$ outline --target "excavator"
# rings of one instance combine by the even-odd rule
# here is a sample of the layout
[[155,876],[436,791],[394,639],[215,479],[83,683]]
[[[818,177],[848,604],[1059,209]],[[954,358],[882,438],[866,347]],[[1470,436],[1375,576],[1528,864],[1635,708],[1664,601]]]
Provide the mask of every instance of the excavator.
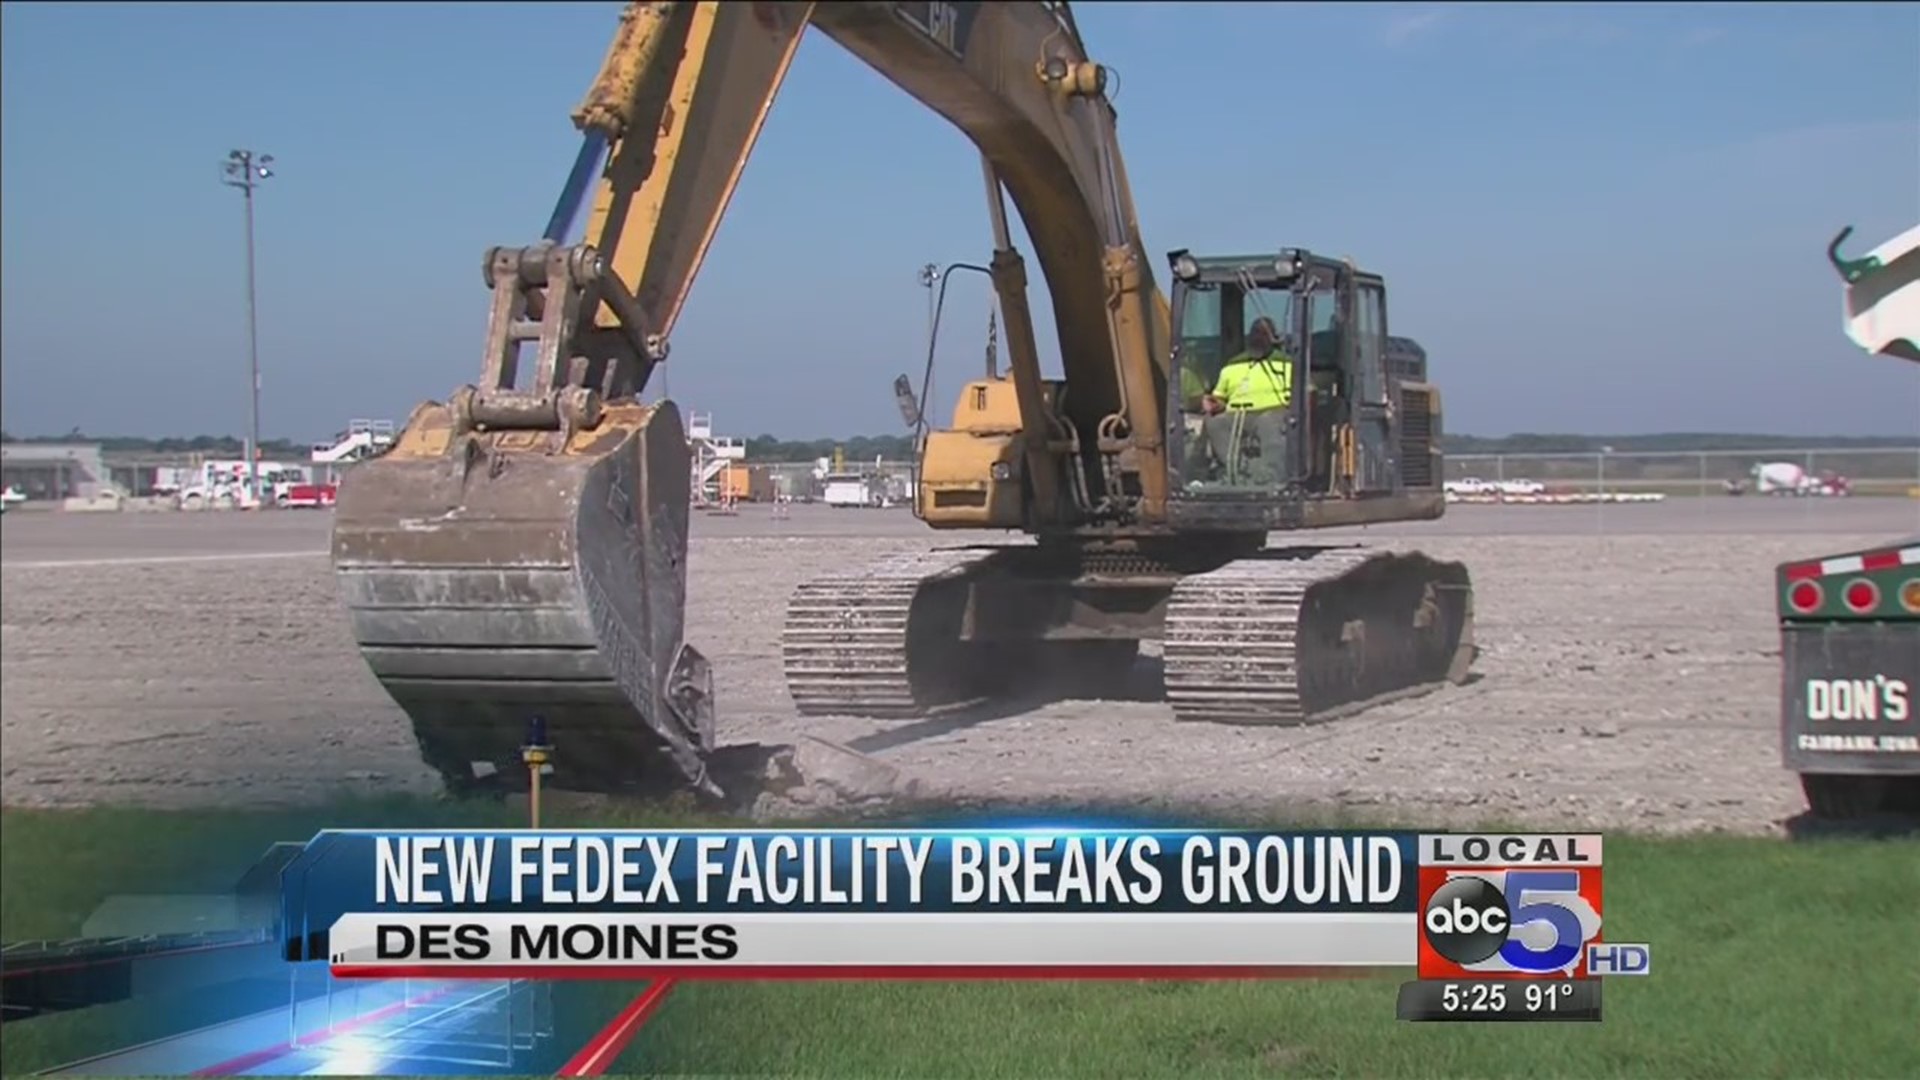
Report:
[[[1142,640],[1161,640],[1167,697],[1179,721],[1285,725],[1320,720],[1465,678],[1473,655],[1471,580],[1460,563],[1334,543],[1268,545],[1269,534],[1436,519],[1443,514],[1440,393],[1388,329],[1385,279],[1342,257],[1255,242],[1249,255],[1167,254],[1171,294],[1161,292],[1141,237],[1107,92],[1114,74],[1091,57],[1067,2],[655,3],[627,6],[597,77],[573,117],[583,146],[540,243],[488,250],[482,270],[492,301],[479,381],[416,408],[388,454],[353,469],[339,491],[332,554],[356,638],[374,674],[411,719],[424,757],[454,791],[522,783],[521,738],[535,715],[563,749],[553,785],[596,792],[632,791],[660,780],[718,796],[712,666],[684,637],[690,452],[676,406],[642,397],[805,31],[815,29],[962,132],[979,150],[993,244],[990,273],[1008,364],[964,385],[948,426],[925,432],[914,510],[931,529],[1025,535],[1009,542],[932,550],[802,584],[789,601],[782,644],[787,688],[801,714],[907,719],[1008,697],[1033,678],[1108,686],[1134,665]],[[1263,419],[1205,394],[1259,325],[1292,360],[1289,397]],[[1061,377],[1044,374],[1012,217],[1024,224],[1055,314]],[[591,190],[583,240],[567,239]]]

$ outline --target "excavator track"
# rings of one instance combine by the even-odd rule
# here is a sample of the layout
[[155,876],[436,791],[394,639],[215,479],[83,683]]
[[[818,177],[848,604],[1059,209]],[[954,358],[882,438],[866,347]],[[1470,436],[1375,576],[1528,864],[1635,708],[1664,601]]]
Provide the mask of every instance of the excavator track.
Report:
[[1273,549],[1182,580],[1174,588],[1167,607],[1164,655],[1166,691],[1177,720],[1282,725],[1329,719],[1385,700],[1464,680],[1473,657],[1471,592],[1468,571],[1460,564],[1360,547]]
[[[1471,587],[1464,565],[1362,547],[1302,547],[1270,550],[1177,581],[1166,602],[1164,660],[1166,693],[1177,719],[1238,724],[1293,724],[1333,718],[1372,704],[1464,680],[1473,656]],[[801,584],[790,600],[782,648],[788,689],[801,715],[908,719],[1010,693],[1039,672],[1053,687],[1111,688],[1130,664],[1138,643],[1127,640],[980,642],[961,638],[970,583],[1010,567],[1014,549],[972,548],[896,556],[871,566]]]
[[789,601],[782,646],[787,687],[801,715],[850,715],[886,719],[911,719],[943,706],[963,705],[981,696],[972,676],[978,672],[983,650],[958,640],[967,579],[997,555],[994,548],[946,549],[893,557],[855,571],[801,583]]

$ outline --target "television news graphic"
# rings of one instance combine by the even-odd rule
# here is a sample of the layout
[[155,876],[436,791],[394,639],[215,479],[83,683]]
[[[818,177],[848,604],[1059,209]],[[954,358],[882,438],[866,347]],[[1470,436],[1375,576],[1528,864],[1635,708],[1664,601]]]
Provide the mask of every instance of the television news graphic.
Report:
[[1417,970],[1420,980],[1456,981],[1481,979],[1588,978],[1589,944],[1599,941],[1602,921],[1602,838],[1598,835],[1421,835],[1419,839]]
[[1402,983],[1397,1004],[1398,1020],[1419,1022],[1601,1022],[1601,982],[1595,979],[1552,980],[1528,979],[1517,980],[1477,979],[1473,980],[1425,980]]
[[1643,976],[1651,974],[1651,951],[1649,945],[1640,944],[1592,942],[1588,944],[1586,952],[1588,974],[1594,977],[1617,976]]
[[328,831],[316,836],[283,875],[283,929],[288,960],[325,960],[339,978],[826,978],[1263,977],[1410,965],[1416,934],[1415,834],[1380,832],[1278,832],[1087,827],[941,829],[937,830],[545,831]]

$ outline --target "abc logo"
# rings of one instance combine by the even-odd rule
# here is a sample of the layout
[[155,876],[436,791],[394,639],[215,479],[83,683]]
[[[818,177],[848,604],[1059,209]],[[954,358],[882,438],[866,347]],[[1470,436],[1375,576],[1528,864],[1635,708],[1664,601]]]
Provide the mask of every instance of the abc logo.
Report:
[[1507,941],[1511,925],[1511,914],[1505,897],[1501,890],[1480,877],[1456,877],[1438,888],[1430,898],[1423,916],[1425,940],[1440,956],[1458,965],[1475,964],[1495,956]]

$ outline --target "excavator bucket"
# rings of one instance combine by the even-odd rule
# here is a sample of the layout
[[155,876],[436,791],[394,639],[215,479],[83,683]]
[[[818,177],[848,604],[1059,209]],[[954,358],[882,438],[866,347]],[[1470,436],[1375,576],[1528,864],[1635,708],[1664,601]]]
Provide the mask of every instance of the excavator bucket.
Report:
[[679,414],[672,405],[608,404],[589,430],[489,430],[461,417],[456,403],[421,405],[388,453],[350,469],[339,491],[332,554],[357,643],[376,677],[411,719],[423,757],[456,790],[528,783],[520,747],[532,717],[544,718],[554,744],[552,787],[597,792],[629,791],[677,778],[659,775],[662,758],[686,784],[718,796],[705,764],[715,741],[711,675],[706,659],[682,641],[691,463]]

